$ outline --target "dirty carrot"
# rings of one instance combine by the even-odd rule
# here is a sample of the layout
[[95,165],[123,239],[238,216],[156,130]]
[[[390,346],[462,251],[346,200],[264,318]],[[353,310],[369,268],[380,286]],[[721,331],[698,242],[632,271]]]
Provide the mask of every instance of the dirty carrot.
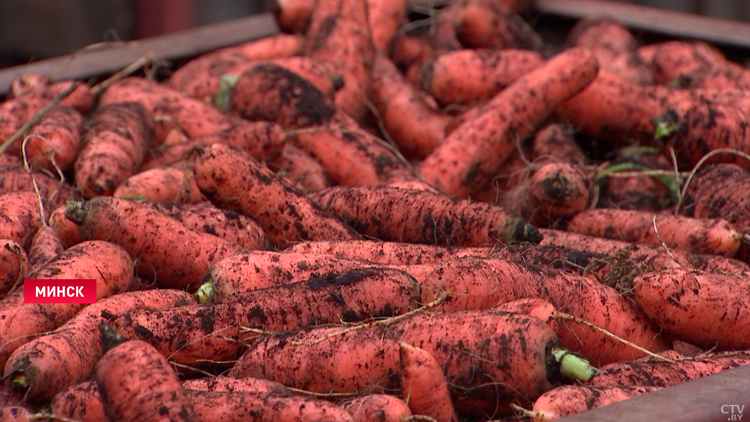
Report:
[[117,198],[142,199],[144,200],[194,204],[203,202],[207,200],[196,183],[193,171],[175,167],[156,168],[140,172],[124,180],[113,192],[113,196]]
[[407,420],[412,414],[407,403],[403,400],[392,395],[382,394],[368,394],[367,396],[360,397],[341,403],[342,407],[351,414],[355,421],[368,422],[368,421],[391,422],[397,422]]
[[452,403],[447,381],[442,368],[431,353],[418,347],[410,345],[402,341],[399,345],[400,357],[400,373],[403,397],[407,400],[408,407],[413,414],[428,416],[439,422],[457,422],[458,418]]

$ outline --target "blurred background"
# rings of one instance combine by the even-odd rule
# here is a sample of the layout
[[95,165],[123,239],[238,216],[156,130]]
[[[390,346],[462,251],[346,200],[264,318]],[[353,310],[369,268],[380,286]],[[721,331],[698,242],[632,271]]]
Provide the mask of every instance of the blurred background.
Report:
[[[71,53],[84,46],[103,41],[132,40],[186,29],[232,19],[269,10],[273,0],[34,0],[0,0],[0,67],[8,66]],[[736,20],[750,21],[750,0],[620,0],[625,2]]]

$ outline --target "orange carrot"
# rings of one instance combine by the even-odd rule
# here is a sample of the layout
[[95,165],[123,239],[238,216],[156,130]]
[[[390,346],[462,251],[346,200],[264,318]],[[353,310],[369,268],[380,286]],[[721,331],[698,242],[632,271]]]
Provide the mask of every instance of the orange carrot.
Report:
[[68,183],[55,177],[50,176],[46,172],[33,170],[29,171],[25,169],[23,165],[19,163],[0,167],[0,194],[16,192],[35,192],[34,183],[35,181],[41,197],[53,207],[63,206],[66,201],[78,199],[82,196],[79,191]]
[[71,386],[63,390],[54,397],[51,401],[50,406],[52,413],[59,416],[67,417],[80,422],[99,422],[108,420],[97,385],[96,381],[88,381]]
[[423,34],[403,31],[398,31],[394,37],[391,45],[389,49],[389,56],[392,60],[404,74],[405,78],[415,86],[419,86],[421,77],[429,62],[435,57],[436,53],[435,49],[430,42],[429,38]]
[[115,189],[113,196],[119,198],[140,199],[169,202],[194,204],[206,201],[207,199],[200,190],[196,182],[192,170],[185,171],[180,168],[169,167],[171,168],[155,168],[138,173],[126,179]]
[[129,177],[137,173],[151,145],[154,133],[154,123],[151,115],[140,103],[113,103],[98,108],[87,121],[84,128],[82,147],[75,161],[75,172],[76,184],[87,198],[102,195],[111,196],[119,185]]
[[520,313],[538,318],[546,323],[557,333],[561,333],[561,327],[556,315],[557,310],[554,305],[547,301],[542,299],[532,298],[524,298],[500,304],[492,308],[494,311],[511,312]]
[[376,57],[373,69],[369,98],[376,110],[384,130],[400,148],[404,153],[421,157],[427,156],[444,139],[446,128],[451,118],[441,113],[429,98],[410,84],[401,74],[393,63],[384,55],[379,53]]
[[88,306],[67,322],[52,333],[39,337],[21,346],[12,353],[6,363],[4,372],[12,389],[22,394],[26,400],[36,402],[48,400],[66,387],[85,380],[91,375],[95,364],[104,352],[98,327],[100,321],[108,322],[127,312],[138,308],[161,309],[187,305],[196,302],[188,293],[176,290],[151,290],[146,291],[122,293]]
[[452,3],[449,7],[447,13],[456,28],[457,35],[462,44],[468,48],[520,49],[539,50],[544,46],[540,37],[517,13],[494,0],[463,0]]
[[29,249],[28,259],[29,273],[35,272],[64,251],[66,247],[53,228],[45,224],[40,227],[32,239]]
[[81,144],[81,134],[80,129],[84,117],[77,111],[71,107],[58,105],[45,114],[38,123],[29,132],[24,142],[26,156],[30,164],[52,171],[65,172],[71,168]]
[[259,222],[275,245],[287,246],[301,240],[344,240],[353,239],[358,236],[342,222],[327,214],[316,204],[307,198],[299,191],[274,176],[270,170],[262,167],[250,156],[220,144],[215,144],[199,151],[196,156],[195,169],[196,182],[204,194],[224,208],[243,213]]
[[371,29],[371,35],[374,46],[383,52],[387,52],[392,39],[401,26],[405,23],[408,3],[406,0],[397,0],[393,1],[387,0],[367,0],[368,12],[368,22]]
[[721,349],[744,349],[750,347],[750,340],[744,334],[750,325],[748,317],[748,291],[744,288],[745,280],[726,275],[704,273],[677,268],[673,269],[649,273],[638,276],[633,282],[635,297],[647,315],[662,326],[665,331],[675,334],[678,338],[699,346],[714,347]]
[[562,386],[548,392],[537,399],[531,413],[533,420],[539,422],[555,420],[590,410],[629,399],[640,395],[659,390],[659,387],[626,387],[622,386],[612,387],[566,386]]
[[29,259],[23,247],[19,243],[9,239],[0,239],[0,294],[5,294],[12,291],[15,288],[22,285],[24,279],[29,272]]
[[342,403],[342,407],[351,414],[355,421],[368,422],[397,422],[407,420],[412,414],[406,402],[392,395],[380,394],[369,394],[365,396],[356,398],[346,402]]
[[69,203],[66,212],[66,217],[78,224],[81,237],[88,240],[103,239],[121,246],[138,262],[138,274],[154,279],[160,286],[194,291],[209,265],[222,257],[243,251],[242,247],[206,233],[194,232],[178,221],[166,215],[139,205],[138,202],[108,197],[97,197],[83,203]]
[[557,123],[552,123],[538,130],[532,141],[531,150],[532,157],[535,164],[550,162],[562,162],[569,163],[576,166],[581,167],[585,164],[585,154],[568,129]]
[[552,330],[538,319],[511,313],[463,312],[417,314],[383,327],[371,326],[333,336],[323,341],[310,343],[339,331],[343,327],[315,328],[279,337],[267,337],[255,343],[236,364],[230,375],[237,377],[251,376],[262,377],[294,387],[316,392],[348,392],[365,391],[376,393],[398,388],[399,354],[398,342],[402,341],[430,352],[444,369],[457,412],[469,417],[496,415],[507,412],[507,403],[519,397],[533,399],[550,389],[555,382],[547,368],[547,355],[556,342],[556,337]]
[[332,74],[342,75],[344,86],[335,94],[335,104],[356,120],[362,117],[366,109],[365,101],[370,83],[370,77],[375,51],[369,23],[367,2],[363,1],[354,2],[343,0],[318,0],[312,14],[306,42],[305,55],[321,63],[328,68]]
[[[624,177],[616,175],[617,171],[608,177],[603,178],[600,183],[599,200],[596,207],[605,208],[613,208],[646,211],[657,212],[661,210],[672,200],[663,179],[641,175]],[[619,149],[616,156],[611,162],[610,172],[620,165],[624,171],[628,172],[632,169],[668,170],[673,169],[670,161],[662,154],[652,149],[646,149],[639,147]]]
[[303,151],[289,143],[284,145],[282,152],[278,157],[267,164],[277,175],[282,177],[290,184],[304,191],[318,191],[330,187],[330,182],[327,174],[319,162]]
[[83,242],[78,231],[78,226],[72,221],[67,219],[65,215],[65,204],[55,209],[48,217],[48,224],[53,229],[65,248],[68,248],[74,245]]
[[438,422],[454,422],[458,421],[451,399],[447,381],[442,368],[431,353],[418,347],[412,346],[404,342],[399,342],[400,358],[400,373],[403,396],[408,400],[408,407],[413,414],[428,416]]
[[138,340],[130,341],[120,336],[110,327],[103,323],[100,324],[105,352],[96,364],[95,375],[105,411],[109,419],[126,422],[170,421],[198,422],[200,421],[175,372],[164,356],[147,343]]
[[471,106],[482,103],[490,99],[516,80],[544,64],[545,60],[541,54],[531,51],[510,49],[506,50],[486,49],[465,49],[442,54],[436,57],[425,70],[421,86],[439,102],[444,106],[453,105]]
[[[434,152],[423,161],[419,168],[421,175],[429,182],[449,193],[461,197],[465,197],[482,187],[497,171],[501,164],[515,148],[517,139],[526,137],[548,116],[557,104],[586,86],[596,75],[598,65],[592,53],[586,49],[575,48],[564,51],[541,67],[516,81],[483,106],[479,114],[456,128]],[[543,92],[544,98],[535,98]]]
[[[311,193],[310,198],[363,234],[389,241],[462,246],[491,246],[496,243],[527,242],[538,243],[541,239],[536,228],[502,207],[490,204],[474,203],[467,200],[461,200],[442,194],[385,187],[334,187],[323,191]],[[418,209],[417,213],[402,212],[402,210]]]
[[[124,291],[130,283],[133,272],[133,263],[124,250],[110,243],[101,241],[83,242],[66,250],[29,277],[36,279],[96,279],[96,299],[102,299]],[[43,333],[57,328],[86,306],[86,304],[68,303],[24,303],[23,287],[4,297],[0,304],[0,361],[3,368],[8,358],[17,348]]]
[[654,45],[653,59],[651,64],[659,83],[666,85],[673,84],[686,87],[693,85],[693,79],[706,72],[711,68],[719,66],[727,60],[721,51],[705,42],[695,41],[688,42],[684,41],[669,41]]
[[225,392],[239,391],[243,392],[272,393],[283,395],[292,395],[292,392],[282,384],[259,378],[231,378],[222,376],[210,377],[191,379],[182,382],[183,387],[188,391]]
[[0,422],[29,422],[42,419],[23,406],[10,406],[4,406],[0,407]]
[[593,51],[601,65],[602,69],[612,72],[636,83],[646,85],[654,83],[655,77],[651,70],[640,58],[636,53],[637,41],[630,31],[613,18],[596,16],[580,19],[569,34],[569,41],[572,45],[589,48]]
[[258,61],[279,58],[297,56],[303,53],[305,40],[303,36],[290,34],[276,34],[260,39],[251,41],[219,50],[220,51],[234,51],[244,55],[247,59]]
[[31,192],[19,192],[17,193],[7,193],[0,196],[0,239],[7,239],[20,243],[26,251],[27,250],[35,233],[42,224],[40,212],[41,212],[39,199],[35,193]]
[[641,243],[660,246],[662,239],[668,247],[693,252],[733,257],[739,248],[742,235],[727,220],[715,219],[700,219],[671,215],[658,215],[646,212],[611,209],[593,209],[580,212],[570,220],[567,229],[573,232],[596,237],[601,237],[635,243]]

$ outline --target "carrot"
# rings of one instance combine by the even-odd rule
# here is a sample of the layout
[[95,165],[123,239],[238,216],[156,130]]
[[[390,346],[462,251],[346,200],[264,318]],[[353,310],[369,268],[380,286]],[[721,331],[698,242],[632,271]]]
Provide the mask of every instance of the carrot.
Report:
[[527,181],[506,193],[505,197],[501,203],[533,224],[542,227],[556,226],[560,221],[571,217],[584,210],[589,206],[593,193],[592,183],[580,167],[565,163],[553,162],[540,167]]
[[136,340],[128,341],[104,323],[100,325],[105,352],[95,365],[95,376],[106,414],[110,420],[126,421],[200,421],[175,372],[164,356],[147,343]]
[[369,22],[367,1],[352,2],[343,0],[318,0],[312,14],[305,47],[305,55],[327,67],[331,73],[343,76],[344,86],[335,94],[335,104],[356,120],[362,117],[366,109],[365,101],[370,83],[370,77],[375,51]]
[[33,237],[29,249],[28,260],[28,272],[31,273],[35,272],[64,251],[66,247],[53,228],[45,224],[40,227]]
[[[708,166],[700,170],[697,175],[689,185],[686,193],[692,214],[696,218],[720,218],[728,221],[739,231],[746,233],[750,232],[750,218],[748,212],[750,208],[750,201],[743,195],[736,194],[750,188],[750,175],[744,169],[732,164],[718,164]],[[750,248],[744,240],[737,254],[737,258],[750,264]]]
[[97,197],[83,203],[70,203],[66,210],[66,217],[78,224],[81,237],[88,240],[103,239],[121,246],[138,262],[138,273],[145,277],[150,277],[163,287],[194,291],[209,265],[222,257],[243,251],[242,247],[206,233],[194,232],[178,221],[157,211],[151,210],[133,201],[108,197]]
[[595,54],[603,69],[619,75],[638,84],[648,85],[655,83],[655,78],[650,68],[641,60],[636,51],[638,43],[632,33],[615,19],[608,17],[597,16],[580,19],[569,34],[569,43],[576,46],[590,48]]
[[670,271],[663,271],[648,273],[638,276],[633,282],[635,298],[647,315],[662,326],[664,330],[673,334],[683,340],[699,346],[714,347],[721,349],[746,349],[750,343],[745,333],[750,322],[746,316],[748,306],[747,289],[744,288],[745,280],[725,275],[704,273],[676,268]]
[[58,105],[45,114],[41,119],[39,123],[32,127],[24,141],[26,157],[31,165],[36,166],[52,171],[65,172],[71,168],[81,144],[81,135],[80,128],[84,117],[77,111],[71,107]]
[[18,242],[8,239],[0,239],[0,294],[5,294],[12,291],[15,288],[22,285],[23,280],[29,272],[29,259],[25,250]]
[[407,11],[408,2],[404,0],[391,1],[385,0],[367,0],[368,12],[368,21],[371,31],[371,35],[374,46],[382,52],[387,52],[392,39],[401,26],[405,23]]
[[622,386],[610,387],[568,386],[562,386],[548,392],[537,399],[530,414],[535,421],[550,421],[555,420],[625,400],[661,389],[656,387],[626,387]]
[[[602,208],[613,208],[646,211],[657,212],[663,209],[672,199],[668,191],[664,178],[660,177],[634,176],[623,177],[618,175],[616,170],[611,176],[602,178],[600,182],[599,200],[596,206]],[[671,164],[665,156],[651,148],[634,147],[620,149],[616,156],[611,162],[610,172],[619,166],[626,172],[634,170],[671,170]]]
[[[388,241],[445,245],[470,246],[491,246],[498,242],[507,243],[526,241],[537,244],[541,239],[536,228],[502,207],[489,204],[474,203],[440,194],[384,187],[336,187],[312,193],[308,196],[362,234]],[[400,210],[420,210],[415,213],[405,213]]]
[[439,422],[447,422],[458,421],[451,399],[447,382],[443,370],[433,355],[429,352],[418,347],[412,346],[404,342],[399,342],[400,358],[400,373],[403,395],[407,401],[409,410],[414,414],[428,416]]
[[256,61],[288,57],[298,56],[303,53],[305,40],[303,36],[291,34],[276,34],[261,39],[255,40],[218,50],[219,51],[233,51],[241,54],[247,58]]
[[83,129],[82,147],[75,161],[75,173],[76,183],[86,198],[102,195],[112,196],[116,188],[129,177],[136,174],[150,147],[154,133],[153,116],[139,103],[113,103],[98,108],[87,121]]
[[117,316],[137,308],[162,309],[196,303],[189,293],[176,290],[152,290],[146,291],[122,293],[88,306],[67,322],[52,333],[39,337],[15,350],[6,361],[4,373],[11,388],[24,396],[27,401],[42,402],[48,400],[68,386],[86,380],[92,373],[95,363],[104,354],[98,327],[99,322],[113,321]]
[[543,48],[543,42],[539,36],[524,20],[513,11],[494,0],[463,0],[454,2],[450,5],[447,13],[454,25],[459,39],[465,47],[470,48],[518,49],[539,50]]
[[88,381],[65,388],[51,400],[50,407],[53,414],[60,416],[65,417],[81,422],[99,422],[108,420],[97,385],[96,381]]
[[404,153],[421,157],[427,156],[444,139],[446,128],[450,120],[448,116],[441,113],[423,93],[410,84],[391,61],[380,52],[376,56],[372,73],[372,82],[368,97],[377,111],[385,132],[389,135]]
[[323,254],[315,254],[283,253],[267,251],[249,251],[225,257],[211,265],[206,271],[199,294],[208,301],[221,301],[230,300],[235,295],[241,293],[269,287],[295,283],[312,278],[319,278],[331,273],[345,272],[372,265],[356,260],[342,259]]
[[488,49],[464,49],[442,54],[436,57],[425,70],[422,80],[422,87],[443,106],[454,105],[472,106],[489,100],[509,85],[526,74],[543,65],[545,60],[541,54],[533,51],[510,49],[506,50]]
[[706,72],[711,68],[719,66],[727,60],[721,51],[707,43],[699,41],[668,41],[654,45],[653,59],[651,65],[659,83],[666,85],[675,84],[682,86],[691,86],[694,78]]
[[642,243],[658,246],[662,244],[659,235],[669,248],[675,248],[691,252],[720,255],[733,257],[739,248],[742,235],[726,220],[714,219],[700,219],[671,215],[658,215],[647,212],[611,209],[594,209],[583,211],[572,217],[567,230],[586,235],[607,238],[635,243]]
[[65,206],[63,205],[52,211],[48,218],[48,224],[53,229],[65,248],[68,248],[74,245],[83,242],[78,231],[78,226],[72,221],[67,219],[65,215]]
[[159,145],[166,135],[176,126],[182,129],[190,138],[217,132],[229,128],[241,121],[238,117],[229,115],[202,101],[188,97],[163,85],[142,78],[128,77],[113,83],[102,93],[99,102],[100,106],[113,103],[132,102],[140,102],[153,116],[156,123],[155,144]]
[[187,391],[226,392],[231,392],[235,391],[240,392],[271,393],[281,395],[292,395],[291,390],[279,383],[259,378],[243,378],[239,379],[222,376],[210,377],[191,379],[182,382],[183,388]]
[[[524,138],[549,115],[557,104],[586,86],[596,75],[598,65],[592,53],[586,49],[576,48],[567,50],[550,60],[543,66],[516,81],[483,106],[480,113],[472,119],[466,121],[449,134],[443,143],[420,164],[419,171],[426,181],[439,187],[448,193],[461,197],[465,197],[480,188],[496,173],[501,164],[515,148],[516,138]],[[534,98],[541,92],[545,93],[543,99]]]
[[304,34],[308,29],[310,24],[310,20],[315,8],[316,0],[274,0],[272,3],[272,10],[277,23],[284,32],[292,34]]
[[11,83],[11,89],[6,95],[6,100],[14,99],[31,92],[39,91],[50,84],[50,80],[48,76],[40,73],[22,73],[14,78]]
[[273,160],[283,153],[286,136],[282,128],[277,124],[263,121],[253,122],[242,121],[220,131],[187,139],[180,136],[178,131],[179,142],[170,142],[166,140],[163,145],[153,150],[142,166],[141,170],[148,170],[160,167],[175,166],[186,160],[192,149],[219,143],[229,145],[240,149],[259,160]]
[[257,222],[243,215],[230,211],[218,208],[207,202],[195,204],[179,204],[164,202],[139,202],[139,204],[152,208],[177,220],[186,225],[189,229],[199,232],[207,233],[218,237],[251,250],[264,250],[269,248],[270,244],[267,236]]
[[158,201],[193,204],[204,202],[208,199],[199,189],[192,171],[171,167],[169,168],[157,168],[143,171],[132,176],[123,181],[114,191],[113,196],[117,198],[143,199],[153,201]]
[[20,406],[2,406],[0,409],[0,422],[30,422],[34,420],[47,419],[42,417],[33,413],[28,409],[24,407]]
[[125,336],[149,342],[172,361],[184,364],[211,368],[222,367],[240,357],[244,350],[264,333],[295,330],[307,326],[359,321],[393,316],[417,309],[420,297],[419,287],[414,279],[402,271],[384,268],[362,268],[312,277],[300,282],[275,286],[234,295],[219,303],[203,306],[192,306],[161,310],[142,309],[133,311],[114,321],[114,327]]
[[550,389],[555,381],[547,364],[549,352],[556,342],[556,337],[552,330],[539,320],[518,314],[485,312],[460,312],[416,314],[383,327],[372,326],[330,337],[322,342],[310,343],[340,331],[342,327],[316,328],[280,337],[265,338],[255,343],[237,362],[230,375],[237,377],[251,376],[262,377],[294,387],[316,392],[346,392],[365,391],[379,393],[399,388],[398,374],[400,365],[398,342],[402,341],[430,352],[444,369],[457,412],[466,416],[497,415],[507,411],[507,403],[517,398],[533,399]]
[[693,359],[684,357],[673,359],[678,362],[669,362],[652,358],[643,358],[635,361],[614,363],[600,367],[596,375],[586,384],[594,386],[639,386],[668,387],[717,373],[740,366],[750,364],[750,358],[740,355],[738,356],[721,356]]
[[42,224],[39,198],[32,192],[19,192],[17,193],[7,193],[0,196],[0,239],[7,239],[20,243],[26,251],[27,250],[35,233]]
[[554,305],[547,301],[542,299],[532,298],[524,298],[500,304],[492,308],[494,311],[511,312],[520,313],[538,318],[546,323],[557,333],[561,333],[560,321],[557,320],[556,314],[557,310]]
[[[96,279],[96,299],[102,299],[124,291],[128,286],[132,277],[132,262],[124,250],[107,242],[93,241],[79,244],[68,249],[49,262],[36,272],[29,275],[32,279]],[[20,288],[0,302],[0,359],[0,365],[4,367],[9,357],[17,348],[43,333],[57,328],[86,306],[85,304],[67,303],[24,303],[23,288]]]
[[365,396],[356,398],[346,402],[342,403],[342,407],[351,414],[355,421],[368,422],[397,422],[407,420],[412,414],[406,402],[394,396],[383,394],[369,394]]
[[572,164],[582,168],[585,164],[585,154],[568,129],[557,123],[551,123],[538,130],[534,136],[531,147],[532,156],[535,163],[556,162],[563,162]]
[[34,170],[29,171],[21,164],[14,164],[0,167],[0,194],[19,192],[35,192],[34,181],[39,189],[40,196],[53,207],[63,206],[66,201],[78,199],[82,196],[79,191],[68,183],[64,181],[51,176],[45,172]]
[[389,57],[403,73],[406,79],[415,86],[420,86],[420,78],[428,64],[437,54],[429,39],[425,34],[413,32],[401,31],[397,32],[392,41],[389,51]]
[[327,174],[319,162],[305,152],[291,144],[285,144],[281,154],[275,159],[268,163],[269,168],[273,170],[277,175],[282,177],[290,184],[304,191],[318,191],[330,187],[330,182]]
[[253,218],[263,227],[273,244],[280,246],[287,246],[301,240],[343,240],[354,239],[357,235],[342,222],[327,214],[316,204],[307,198],[299,191],[275,177],[269,169],[262,167],[251,157],[222,144],[215,144],[196,153],[195,172],[196,182],[206,196],[223,208],[240,212]]
[[376,240],[354,240],[350,241],[323,241],[301,242],[286,249],[283,253],[306,254],[324,254],[342,258],[362,260],[380,264],[413,265],[442,261],[454,258],[470,256],[481,257],[489,257],[494,249],[487,247],[449,247],[408,243],[375,241]]

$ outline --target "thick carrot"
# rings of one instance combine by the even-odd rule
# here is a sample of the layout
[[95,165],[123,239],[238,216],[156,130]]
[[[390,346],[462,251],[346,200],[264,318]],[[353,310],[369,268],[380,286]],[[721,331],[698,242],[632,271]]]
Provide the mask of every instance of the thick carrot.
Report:
[[[536,228],[502,207],[490,204],[474,203],[442,194],[385,187],[335,187],[309,194],[310,198],[363,234],[389,241],[445,245],[470,246],[491,246],[497,243],[527,242],[538,243],[541,239]],[[405,210],[418,210],[418,212],[402,212]]]
[[609,387],[574,386],[562,386],[548,392],[537,399],[532,410],[532,419],[539,422],[555,420],[622,401],[654,391],[659,391],[659,387],[627,387],[623,386]]
[[350,400],[342,403],[342,407],[351,414],[355,421],[368,422],[397,422],[407,420],[412,414],[406,402],[392,395],[380,394],[368,394],[368,395]]
[[346,392],[365,391],[376,393],[399,388],[399,340],[430,352],[444,369],[457,411],[467,416],[498,415],[508,411],[506,404],[516,398],[534,399],[552,387],[555,381],[549,366],[549,352],[557,341],[554,332],[540,320],[516,313],[470,312],[429,313],[417,314],[384,327],[373,326],[331,337],[323,341],[310,343],[340,331],[343,327],[317,328],[281,337],[265,338],[254,344],[236,364],[230,375],[237,377],[249,376],[262,377],[294,387],[317,392]]
[[457,37],[466,48],[519,49],[538,50],[543,49],[543,42],[540,36],[516,13],[494,0],[462,0],[456,2],[452,2],[448,9],[447,13],[456,28]]
[[552,162],[543,166],[533,173],[530,179],[506,193],[501,203],[531,223],[541,227],[547,227],[554,226],[584,210],[588,207],[593,196],[593,185],[582,169],[578,166],[560,162]]
[[82,115],[72,107],[58,105],[44,115],[38,123],[29,132],[24,141],[26,155],[30,165],[37,166],[52,171],[65,172],[72,167],[81,144],[81,133],[80,129],[84,119]]
[[185,421],[196,422],[200,421],[175,372],[165,357],[149,344],[138,340],[129,341],[116,333],[112,328],[104,323],[100,324],[105,353],[96,363],[95,376],[107,416],[112,420],[127,422],[172,421]]
[[117,198],[144,199],[144,200],[194,204],[203,202],[208,200],[196,183],[194,173],[190,170],[184,170],[180,168],[170,167],[168,168],[156,168],[140,172],[124,180],[113,192],[113,196]]
[[699,359],[683,358],[673,359],[678,362],[669,362],[649,357],[630,362],[624,362],[614,363],[600,367],[596,374],[587,384],[594,386],[641,386],[668,387],[744,365],[750,364],[750,358],[746,355],[739,355],[735,356],[724,356],[708,357]]
[[19,243],[27,250],[35,233],[42,224],[39,198],[32,192],[19,192],[17,193],[7,193],[0,196],[0,239],[8,239]]
[[236,294],[217,304],[160,310],[143,309],[132,311],[115,321],[114,325],[124,336],[149,342],[172,361],[195,366],[222,367],[240,357],[246,347],[267,332],[283,332],[314,325],[334,324],[341,321],[352,322],[393,316],[411,311],[418,307],[420,298],[419,286],[411,276],[399,270],[383,268],[363,268],[311,277],[304,281]]
[[593,51],[601,65],[602,69],[615,73],[638,84],[646,85],[655,83],[655,78],[650,68],[641,60],[636,51],[638,43],[632,33],[614,18],[597,16],[580,19],[569,34],[569,41],[572,45],[589,48]]
[[189,293],[176,290],[151,290],[145,291],[122,293],[90,305],[52,333],[42,336],[20,347],[13,352],[6,363],[4,373],[11,388],[24,396],[27,401],[43,402],[48,400],[66,387],[88,379],[103,351],[98,325],[100,321],[108,322],[129,311],[138,308],[161,309],[187,305],[196,302]]
[[43,199],[49,203],[51,207],[56,207],[64,205],[66,201],[82,198],[80,192],[68,183],[57,178],[49,175],[45,172],[33,170],[29,171],[25,169],[23,165],[19,163],[0,167],[0,194],[16,192],[35,192],[34,183],[35,182]]
[[335,104],[355,119],[361,119],[366,109],[366,100],[375,52],[369,21],[367,1],[352,2],[343,0],[318,0],[312,15],[305,48],[305,55],[327,66],[331,73],[341,75],[345,85],[336,93]]
[[457,422],[458,418],[452,403],[446,378],[441,367],[433,355],[427,351],[400,341],[399,345],[400,357],[400,375],[403,395],[408,402],[408,407],[413,414],[428,416],[438,422]]
[[481,188],[497,171],[501,164],[516,147],[516,142],[530,134],[552,111],[557,104],[579,91],[594,79],[599,65],[588,49],[572,48],[551,59],[543,66],[516,81],[483,106],[479,114],[456,128],[435,151],[422,162],[418,170],[426,181],[439,187],[448,193],[464,197]]
[[8,239],[0,239],[0,294],[4,295],[11,291],[15,288],[22,285],[24,279],[29,272],[29,259],[22,245],[15,241]]
[[647,212],[612,209],[591,209],[580,212],[570,219],[567,230],[585,235],[659,246],[663,240],[668,247],[692,252],[733,257],[739,248],[742,235],[728,221],[719,219],[697,219],[673,215],[659,215]]
[[222,257],[243,251],[242,247],[209,234],[192,231],[178,221],[166,215],[142,206],[133,201],[108,197],[97,197],[83,203],[70,203],[66,210],[66,217],[79,225],[79,233],[83,239],[103,239],[121,246],[138,262],[138,273],[143,276],[153,278],[160,286],[191,291],[195,290],[209,265]]
[[329,241],[301,242],[285,250],[284,253],[305,254],[321,254],[332,255],[336,257],[361,260],[383,264],[406,265],[416,265],[442,261],[454,258],[470,256],[479,257],[488,257],[493,253],[493,248],[487,247],[451,247],[395,242],[387,242],[372,240],[354,240],[352,241]]
[[86,381],[88,382],[79,383],[64,389],[51,400],[50,407],[53,414],[64,417],[67,417],[80,422],[96,422],[107,421],[109,416],[105,413],[104,406],[97,385],[96,381]]
[[270,169],[274,171],[277,175],[282,177],[290,184],[304,191],[318,191],[330,187],[330,182],[327,174],[319,162],[313,158],[307,153],[289,143],[287,143],[278,157],[266,163]]
[[544,64],[545,60],[540,53],[532,51],[510,49],[506,50],[490,49],[464,49],[442,54],[436,57],[425,70],[421,86],[443,106],[454,105],[471,106],[483,103],[496,95],[506,87],[521,77]]
[[410,84],[391,61],[384,54],[380,53],[376,55],[372,75],[372,82],[368,97],[377,111],[379,118],[382,122],[383,128],[404,153],[420,157],[424,157],[431,153],[437,145],[443,141],[450,117],[441,113],[423,93]]
[[750,340],[745,334],[750,326],[748,315],[748,291],[745,287],[747,281],[726,275],[702,273],[697,271],[687,271],[681,268],[649,273],[638,276],[633,282],[635,297],[647,315],[662,326],[665,330],[683,340],[699,346],[714,347],[721,349],[744,349],[750,347]]
[[28,263],[29,273],[35,272],[64,251],[66,247],[54,229],[48,225],[42,225],[35,234],[30,244],[28,256],[29,260]]
[[[125,291],[130,283],[133,272],[133,263],[124,250],[108,242],[92,241],[82,243],[66,250],[29,277],[37,279],[96,279],[96,299],[102,299]],[[17,348],[43,333],[57,328],[86,306],[86,304],[66,303],[24,303],[24,293],[22,287],[4,298],[0,304],[0,363],[4,367],[8,358]]]
[[259,160],[274,160],[282,153],[285,146],[286,135],[281,127],[274,123],[262,121],[254,122],[242,121],[220,131],[187,139],[180,137],[180,142],[171,143],[166,141],[163,145],[151,151],[150,155],[140,169],[145,170],[168,166],[176,166],[186,160],[192,149],[219,143],[229,145],[240,149]]
[[193,231],[208,233],[251,250],[266,250],[271,246],[268,237],[258,223],[246,216],[230,211],[218,208],[207,202],[195,204],[178,204],[166,202],[141,202],[142,205],[151,207],[181,222]]
[[83,241],[78,231],[78,226],[72,221],[65,216],[65,204],[52,211],[48,218],[48,224],[53,229],[65,248],[68,248]]
[[38,73],[23,73],[12,79],[10,91],[6,95],[6,100],[17,98],[25,94],[39,90],[49,85],[50,81],[49,77],[46,75]]
[[726,58],[721,51],[707,43],[699,41],[669,41],[654,45],[653,59],[651,65],[659,83],[666,85],[672,84],[687,87],[693,85],[693,80],[712,68],[719,66],[725,62]]
[[196,182],[204,194],[223,208],[240,212],[253,218],[263,227],[272,242],[278,246],[285,247],[302,240],[348,240],[356,238],[356,234],[342,222],[326,213],[316,204],[290,185],[275,177],[272,171],[262,167],[251,157],[227,146],[219,144],[215,144],[196,153],[195,170]]
[[83,132],[82,147],[75,161],[75,172],[76,184],[87,198],[101,195],[112,196],[116,188],[129,177],[137,173],[150,148],[154,134],[154,124],[152,115],[139,103],[114,103],[99,107],[86,122]]
[[371,36],[374,46],[381,51],[387,53],[390,43],[396,33],[406,20],[408,2],[405,0],[367,0],[368,10],[368,21],[371,31]]

